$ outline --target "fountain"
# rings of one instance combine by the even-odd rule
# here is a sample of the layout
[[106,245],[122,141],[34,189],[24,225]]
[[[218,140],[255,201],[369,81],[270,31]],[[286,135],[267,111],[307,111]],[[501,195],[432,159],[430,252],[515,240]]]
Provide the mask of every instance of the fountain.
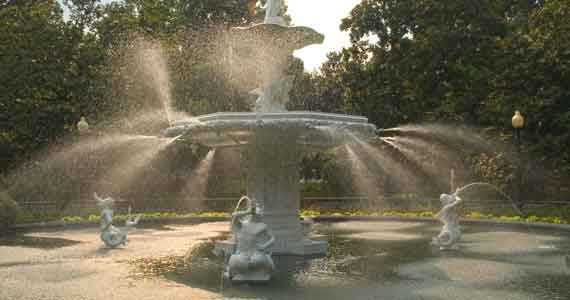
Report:
[[[79,143],[47,157],[45,177],[26,170],[20,180],[31,183],[32,198],[61,200],[53,194],[57,183],[76,179],[68,169],[86,162],[92,163],[76,172],[99,168],[96,160],[102,156],[113,160],[89,178],[102,179],[89,184],[89,190],[115,188],[113,194],[120,195],[136,181],[143,185],[153,180],[140,180],[143,167],[176,140],[202,144],[212,148],[205,157],[195,164],[186,190],[201,195],[210,172],[218,149],[234,148],[240,151],[247,169],[247,194],[238,203],[231,223],[232,239],[220,242],[227,225],[216,222],[195,224],[195,219],[162,219],[158,225],[147,226],[141,234],[128,234],[128,229],[138,223],[138,218],[128,220],[126,228],[113,225],[113,198],[96,196],[101,212],[101,240],[110,248],[120,247],[131,239],[134,246],[122,251],[101,250],[99,238],[91,229],[32,230],[0,238],[0,280],[3,284],[1,299],[100,299],[348,299],[570,299],[570,250],[569,226],[561,224],[506,223],[502,226],[482,220],[470,223],[468,231],[461,231],[457,210],[469,200],[463,192],[475,187],[490,187],[512,202],[514,211],[521,213],[512,200],[497,187],[486,183],[473,183],[456,190],[452,179],[451,192],[440,197],[443,207],[438,216],[443,223],[443,229],[422,218],[344,218],[324,216],[318,219],[320,240],[310,240],[310,227],[299,219],[300,194],[299,163],[304,153],[344,146],[350,162],[357,166],[352,174],[360,177],[371,164],[377,164],[394,184],[386,181],[384,191],[423,193],[414,187],[415,176],[427,178],[425,185],[448,179],[422,170],[420,153],[435,151],[442,160],[451,152],[429,149],[435,144],[448,146],[455,137],[476,150],[486,146],[467,133],[434,126],[405,126],[381,131],[401,131],[393,137],[379,137],[381,148],[368,142],[376,136],[375,128],[363,117],[302,111],[286,111],[291,80],[286,72],[292,51],[322,41],[323,37],[310,28],[288,27],[280,14],[282,1],[270,0],[264,24],[232,30],[234,47],[249,48],[258,60],[262,79],[256,92],[258,97],[252,112],[215,113],[173,123],[163,132],[169,139],[138,135],[85,135]],[[442,250],[455,249],[460,238],[466,246],[450,255],[435,252],[429,245],[433,233],[442,229],[432,243]],[[232,282],[268,282],[264,287],[223,286],[226,279]],[[71,198],[78,194],[70,183],[60,188]],[[89,124],[83,119],[76,125],[81,133],[89,133]],[[431,143],[418,136],[439,133],[442,137]],[[144,114],[132,124],[149,122],[149,114]],[[203,152],[197,147],[180,147],[183,151]],[[448,168],[433,164],[428,167],[447,172]],[[370,186],[379,182],[360,180],[359,184]],[[117,148],[128,150],[128,154],[114,155]],[[406,157],[405,165],[390,154]],[[36,192],[37,187],[49,187],[48,192]],[[213,259],[212,250],[226,259]],[[158,76],[159,87],[168,77]],[[188,157],[180,156],[169,167]],[[157,202],[167,197],[156,197]]]
[[[376,128],[364,117],[302,111],[287,111],[286,107],[292,79],[286,73],[290,56],[295,50],[303,48],[309,45],[322,43],[324,39],[322,35],[307,27],[286,27],[281,14],[282,0],[269,0],[264,23],[244,28],[235,28],[231,31],[234,45],[251,49],[248,53],[255,53],[255,60],[261,62],[259,66],[262,75],[261,86],[257,91],[259,97],[252,112],[222,112],[196,117],[192,119],[174,122],[164,133],[168,137],[183,136],[212,148],[236,147],[240,149],[247,168],[247,196],[256,200],[261,218],[275,237],[275,242],[269,250],[276,255],[304,255],[308,256],[325,254],[327,250],[327,242],[310,240],[305,236],[299,216],[300,202],[300,189],[299,166],[302,153],[321,151],[346,144],[357,137],[363,141],[374,137]],[[225,256],[233,253],[236,241],[225,241],[218,244]]]

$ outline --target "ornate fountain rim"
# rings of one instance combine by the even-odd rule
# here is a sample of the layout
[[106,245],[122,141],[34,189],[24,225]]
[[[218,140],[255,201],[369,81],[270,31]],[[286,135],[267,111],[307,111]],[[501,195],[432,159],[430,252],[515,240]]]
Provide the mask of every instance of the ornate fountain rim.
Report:
[[285,135],[293,136],[300,145],[321,149],[335,147],[348,142],[348,136],[352,135],[360,138],[367,139],[375,137],[376,127],[368,122],[367,117],[328,113],[301,111],[294,111],[290,112],[268,113],[242,112],[223,112],[204,115],[191,119],[174,122],[163,134],[169,137],[181,136],[183,138],[188,137],[192,140],[213,147],[242,146],[248,144],[252,136],[260,134],[264,130],[279,138]]
[[181,120],[173,122],[172,126],[174,127],[182,125],[193,124],[197,122],[225,121],[232,120],[246,121],[249,120],[274,120],[305,119],[324,120],[341,122],[360,123],[368,124],[368,118],[361,116],[346,115],[342,114],[329,113],[306,111],[290,111],[286,112],[275,112],[267,113],[245,112],[220,112],[198,116],[188,120]]

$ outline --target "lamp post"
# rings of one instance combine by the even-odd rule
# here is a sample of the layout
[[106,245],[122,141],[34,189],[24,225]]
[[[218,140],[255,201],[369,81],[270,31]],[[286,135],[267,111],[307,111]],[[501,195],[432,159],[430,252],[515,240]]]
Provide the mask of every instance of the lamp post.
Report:
[[516,175],[515,173],[516,179],[516,200],[519,207],[522,211],[523,205],[521,197],[522,179],[522,170],[521,163],[522,165],[521,154],[521,139],[520,134],[521,130],[524,126],[525,121],[523,116],[521,115],[520,111],[517,110],[512,118],[512,125],[514,129],[514,137],[515,145],[517,153],[517,162]]
[[[80,120],[81,121],[77,122],[76,127],[78,131],[80,136],[83,136],[88,134],[90,130],[89,129],[89,124],[84,116],[81,116]],[[85,177],[81,176],[80,181],[78,184],[77,196],[78,194],[81,198],[82,192],[82,183],[87,180],[89,180],[86,175],[84,175]],[[92,149],[92,144],[93,143],[89,142],[89,151],[87,154],[87,159],[89,160],[91,155]],[[76,165],[77,167],[77,162],[75,162],[74,171],[78,171],[75,167]],[[80,214],[81,212],[81,207],[80,205],[79,212]],[[81,174],[85,174],[84,172],[81,172]]]

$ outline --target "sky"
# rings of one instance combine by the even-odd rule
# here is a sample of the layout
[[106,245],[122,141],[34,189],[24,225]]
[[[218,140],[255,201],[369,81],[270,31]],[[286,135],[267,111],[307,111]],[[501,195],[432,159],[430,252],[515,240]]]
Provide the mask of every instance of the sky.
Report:
[[329,52],[336,51],[350,45],[348,32],[341,32],[339,28],[342,19],[348,16],[350,12],[362,0],[286,0],[292,20],[295,26],[305,26],[310,27],[325,35],[325,42],[321,45],[315,45],[296,51],[295,56],[301,58],[304,62],[306,70],[312,71],[317,69],[322,63],[326,61],[326,56]]
[[[321,45],[315,45],[296,51],[294,55],[302,59],[305,65],[305,69],[309,71],[313,71],[319,68],[322,63],[326,61],[326,55],[330,52],[339,50],[346,46],[350,45],[349,37],[347,32],[341,32],[339,28],[342,19],[348,16],[353,7],[357,5],[362,0],[285,0],[288,6],[293,25],[298,26],[306,26],[312,28],[325,35],[325,42]],[[102,0],[103,4],[117,0]]]

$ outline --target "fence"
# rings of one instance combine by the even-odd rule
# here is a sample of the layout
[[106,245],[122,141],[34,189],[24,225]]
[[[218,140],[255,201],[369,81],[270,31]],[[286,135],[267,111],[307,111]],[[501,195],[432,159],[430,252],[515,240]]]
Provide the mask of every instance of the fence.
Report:
[[[441,206],[438,198],[421,197],[411,194],[399,194],[373,198],[362,196],[314,197],[301,197],[301,208],[317,207],[327,209],[359,209],[363,208],[386,209],[415,210],[438,210]],[[48,215],[58,213],[69,215],[81,215],[98,214],[99,210],[95,201],[78,201],[70,203],[62,212],[58,211],[56,202],[24,202],[18,204],[24,212],[38,215]],[[227,196],[190,200],[194,203],[201,203],[201,209],[216,211],[232,211],[240,196]],[[117,200],[115,210],[120,213],[125,213],[131,205],[134,212],[149,212],[162,211],[189,212],[196,209],[180,203],[167,207],[155,207],[149,206],[137,207],[129,201]],[[467,209],[484,210],[507,210],[512,209],[512,203],[507,201],[487,200],[470,200],[464,202],[463,207]],[[531,210],[533,209],[570,207],[570,201],[536,201],[524,203],[524,208]]]

